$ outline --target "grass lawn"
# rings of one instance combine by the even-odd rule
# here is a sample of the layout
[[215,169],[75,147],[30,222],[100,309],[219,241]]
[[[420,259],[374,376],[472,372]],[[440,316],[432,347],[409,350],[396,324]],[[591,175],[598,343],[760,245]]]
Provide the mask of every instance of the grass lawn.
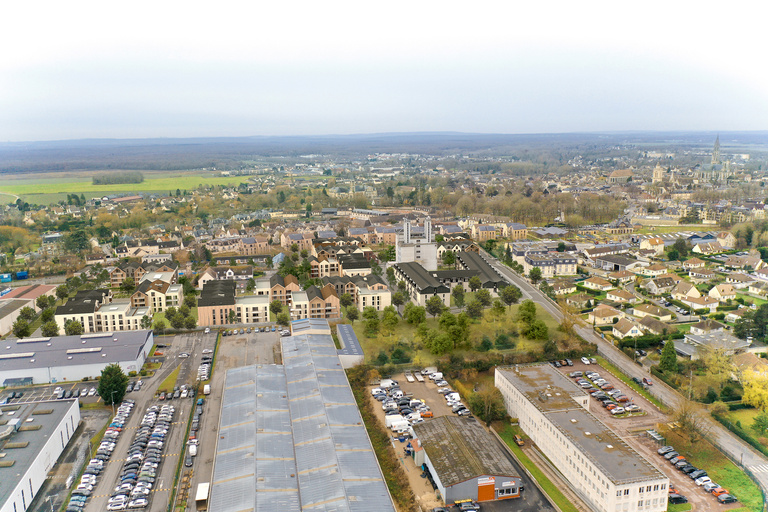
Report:
[[165,392],[173,390],[174,385],[175,386],[180,369],[180,365],[176,367],[176,368],[159,386],[158,391],[161,391]]
[[763,299],[754,297],[754,296],[741,293],[737,293],[736,296],[738,298],[742,298],[746,303],[746,301],[751,302],[758,306],[765,304],[768,300]]
[[40,194],[83,194],[87,197],[100,197],[109,193],[122,192],[126,193],[160,191],[175,191],[182,184],[184,189],[189,190],[194,189],[200,186],[235,185],[248,181],[248,176],[240,176],[224,177],[207,175],[200,172],[186,171],[154,173],[143,172],[145,178],[142,183],[99,185],[93,185],[91,177],[85,175],[73,178],[48,177],[13,179],[6,179],[0,187],[0,193],[24,196]]
[[519,428],[506,424],[503,429],[497,431],[499,435],[504,441],[518,460],[528,471],[533,477],[539,485],[555,503],[561,512],[578,512],[578,510],[573,504],[569,502],[556,485],[551,482],[544,474],[513,441],[513,436],[516,434],[524,435]]
[[706,440],[698,441],[693,448],[677,431],[666,431],[668,441],[694,465],[707,471],[710,478],[725,488],[741,502],[744,510],[759,512],[763,510],[763,496],[759,488],[747,475],[716,448]]
[[729,411],[727,417],[735,424],[738,420],[744,429],[744,430],[749,431],[750,428],[754,421],[755,416],[760,413],[759,409],[741,409],[734,411]]
[[681,333],[685,334],[689,332],[691,327],[694,323],[687,323],[683,324],[673,324],[678,330]]
[[685,503],[683,504],[668,504],[667,512],[685,512],[691,510],[692,506],[690,503]]

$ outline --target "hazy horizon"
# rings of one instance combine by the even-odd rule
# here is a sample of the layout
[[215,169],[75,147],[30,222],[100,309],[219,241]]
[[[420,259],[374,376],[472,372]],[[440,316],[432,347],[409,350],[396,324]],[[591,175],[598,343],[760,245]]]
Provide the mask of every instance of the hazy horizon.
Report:
[[492,134],[537,134],[686,131],[691,132],[760,131],[768,129],[768,72],[762,66],[761,19],[733,6],[693,10],[685,5],[649,2],[639,7],[598,1],[585,5],[558,1],[534,5],[443,2],[391,2],[386,8],[346,1],[323,4],[301,1],[273,5],[225,4],[214,7],[177,2],[136,2],[130,7],[88,1],[68,5],[44,0],[40,3],[6,5],[8,25],[0,40],[9,51],[0,55],[0,141],[336,135],[441,132]]

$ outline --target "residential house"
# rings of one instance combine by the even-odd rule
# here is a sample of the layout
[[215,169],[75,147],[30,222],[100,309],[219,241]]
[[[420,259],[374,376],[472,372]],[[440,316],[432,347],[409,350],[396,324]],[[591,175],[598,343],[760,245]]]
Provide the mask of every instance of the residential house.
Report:
[[605,254],[607,255],[596,256],[594,260],[594,266],[601,269],[612,272],[634,270],[644,266],[645,263],[624,254]]
[[683,262],[682,265],[683,269],[688,270],[704,268],[706,266],[706,262],[696,257],[693,257]]
[[486,241],[499,238],[500,233],[495,226],[491,225],[475,224],[472,228],[471,233],[473,238],[476,242],[481,243],[486,242]]
[[626,270],[620,270],[622,271],[611,272],[606,276],[612,281],[617,281],[621,284],[631,283],[637,277],[633,272]]
[[752,283],[748,287],[748,292],[755,295],[760,296],[764,296],[768,294],[768,283],[761,281],[757,281]]
[[639,326],[626,318],[622,318],[615,324],[614,324],[612,332],[613,336],[619,339],[623,339],[629,337],[638,337],[643,335],[643,333]]
[[707,282],[715,278],[716,274],[713,270],[706,268],[702,268],[700,269],[693,269],[689,271],[689,277],[693,280],[699,282]]
[[524,224],[518,223],[512,223],[504,223],[501,225],[502,235],[505,238],[513,240],[527,239],[527,228]]
[[607,291],[615,287],[610,282],[602,278],[597,276],[593,276],[583,281],[581,284],[586,288],[598,291]]
[[341,276],[341,271],[339,262],[336,258],[332,257],[321,256],[317,258],[311,256],[309,257],[310,269],[310,277],[314,279],[333,276]]
[[675,329],[674,327],[651,316],[645,316],[640,320],[640,324],[643,329],[652,334],[661,336],[665,336],[669,333],[673,332]]
[[726,278],[726,283],[732,285],[736,289],[742,289],[747,288],[750,284],[754,282],[754,278],[746,274],[738,272],[734,272],[727,275]]
[[718,300],[708,296],[709,295],[705,295],[701,297],[693,297],[679,301],[681,302],[694,310],[707,309],[711,312],[715,312],[719,304]]
[[322,279],[324,285],[329,285],[333,286],[339,299],[345,292],[351,296],[357,309],[361,311],[366,307],[374,307],[378,312],[391,304],[391,292],[384,280],[380,277],[373,274],[362,276],[351,277],[347,276],[335,277],[326,277]]
[[697,288],[692,284],[688,282],[684,281],[680,281],[674,288],[671,294],[673,299],[680,301],[688,298],[695,297],[701,297],[701,294]]
[[644,283],[643,287],[644,286],[649,293],[656,296],[666,293],[670,292],[674,287],[676,283],[672,278],[668,277],[662,277],[664,278],[651,279]]
[[591,295],[585,293],[581,293],[566,297],[565,302],[570,306],[572,306],[578,309],[583,309],[587,307],[594,304],[595,298]]
[[725,326],[718,322],[710,319],[706,319],[691,325],[690,329],[690,333],[695,335],[706,334],[712,332],[716,332],[725,330]]
[[569,254],[565,253],[550,252],[545,254],[537,254],[529,253],[525,255],[523,266],[525,274],[528,274],[532,268],[537,267],[541,269],[542,277],[547,278],[564,275],[575,275],[577,266],[577,258]]
[[750,311],[750,309],[745,307],[739,307],[741,308],[728,312],[725,317],[724,320],[729,323],[734,323],[741,319],[746,313]]
[[733,250],[736,246],[736,238],[732,233],[728,232],[720,232],[717,236],[717,241],[723,249],[728,250]]
[[718,300],[721,302],[726,302],[730,300],[735,300],[736,296],[736,293],[732,285],[723,283],[715,286],[708,292],[709,296]]
[[560,281],[562,282],[557,282],[552,285],[552,287],[556,296],[562,296],[570,294],[575,293],[577,288],[574,283],[565,281]]
[[588,313],[587,322],[593,325],[608,325],[618,321],[625,316],[622,312],[612,307],[602,304],[600,304],[592,311]]
[[239,239],[239,246],[238,250],[240,255],[247,256],[265,255],[270,254],[270,246],[266,237],[243,237]]
[[633,315],[639,318],[642,318],[646,316],[652,316],[661,321],[671,321],[673,317],[672,311],[650,304],[641,304],[634,307],[633,311]]
[[636,272],[650,277],[657,277],[668,272],[667,266],[658,263],[642,268],[638,269]]
[[633,303],[638,301],[638,298],[633,294],[625,290],[621,289],[607,291],[606,300],[613,302],[624,303]]
[[664,253],[665,246],[664,239],[657,237],[653,237],[651,238],[643,239],[640,243],[640,249],[645,250],[650,250],[654,251],[656,255],[660,255]]
[[704,242],[695,245],[692,250],[693,253],[708,255],[717,254],[724,251],[723,247],[717,242]]

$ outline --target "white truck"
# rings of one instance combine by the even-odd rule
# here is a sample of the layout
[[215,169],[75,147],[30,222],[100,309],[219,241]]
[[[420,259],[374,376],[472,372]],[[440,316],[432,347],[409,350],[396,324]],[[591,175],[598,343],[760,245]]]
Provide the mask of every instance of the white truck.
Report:
[[207,385],[204,385],[203,392],[204,395],[209,395],[211,392],[211,388],[209,384],[205,384]]
[[390,429],[395,432],[400,432],[409,429],[410,425],[409,421],[401,416],[395,416],[395,418],[399,418],[392,422],[390,426]]
[[391,414],[393,415],[389,415],[385,416],[385,424],[387,428],[392,428],[392,425],[398,422],[402,422],[403,418],[404,419],[402,415],[396,414]]

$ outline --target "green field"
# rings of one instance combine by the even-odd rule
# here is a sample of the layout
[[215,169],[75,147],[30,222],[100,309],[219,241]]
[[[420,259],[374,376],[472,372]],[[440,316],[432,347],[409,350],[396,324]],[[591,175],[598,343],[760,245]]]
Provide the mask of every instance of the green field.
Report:
[[225,177],[204,175],[202,173],[180,172],[144,173],[145,177],[143,183],[123,184],[93,185],[90,176],[81,174],[68,177],[53,177],[49,174],[44,177],[5,180],[0,186],[1,200],[9,199],[5,202],[10,202],[14,199],[8,195],[13,194],[21,196],[24,200],[38,204],[54,202],[66,198],[66,194],[84,194],[87,198],[100,197],[109,193],[160,192],[174,191],[178,188],[185,190],[190,190],[202,185],[207,186],[234,185],[248,181],[248,176]]

